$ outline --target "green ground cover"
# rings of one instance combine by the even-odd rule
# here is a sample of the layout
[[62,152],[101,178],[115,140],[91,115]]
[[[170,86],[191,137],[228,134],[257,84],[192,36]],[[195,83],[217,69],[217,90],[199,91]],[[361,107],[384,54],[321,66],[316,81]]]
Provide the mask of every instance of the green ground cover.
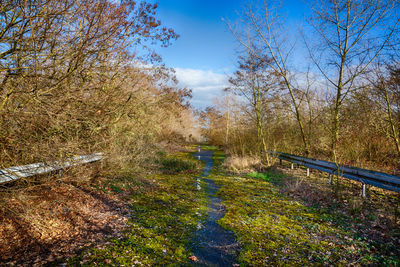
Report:
[[218,147],[205,144],[206,145],[201,145],[201,148],[204,150],[218,151],[219,149]]
[[[128,227],[121,238],[110,240],[107,245],[100,247],[95,247],[85,251],[81,255],[70,260],[68,265],[73,266],[77,265],[90,266],[96,265],[101,266],[107,265],[124,266],[155,266],[174,265],[179,266],[187,262],[190,255],[188,245],[199,221],[203,219],[206,211],[206,201],[204,187],[199,192],[194,185],[195,177],[200,174],[198,161],[188,155],[190,153],[181,153],[163,159],[162,164],[168,173],[176,172],[172,174],[161,174],[153,175],[144,179],[140,179],[126,175],[113,180],[106,186],[116,193],[125,192],[126,198],[131,204],[131,214]],[[191,174],[186,166],[192,167]]]
[[218,193],[227,209],[226,215],[219,222],[222,226],[235,232],[238,239],[242,244],[243,249],[240,255],[240,260],[244,266],[283,265],[352,265],[374,265],[381,264],[399,266],[399,259],[394,256],[395,248],[381,244],[370,242],[351,229],[349,222],[352,218],[322,209],[308,207],[300,202],[282,195],[279,191],[278,185],[285,177],[280,173],[272,171],[265,173],[251,173],[246,177],[233,176],[225,173],[222,166],[223,152],[218,152],[215,158],[216,167],[209,178],[214,180],[222,187]]
[[[384,265],[399,266],[399,259],[393,252],[398,249],[389,245],[370,241],[352,227],[357,221],[357,216],[351,217],[334,210],[330,210],[308,205],[299,200],[280,194],[280,188],[288,178],[283,173],[272,170],[250,173],[246,177],[226,173],[223,164],[225,156],[222,151],[212,147],[214,151],[214,167],[208,179],[213,179],[220,187],[218,194],[226,208],[226,215],[218,222],[224,227],[234,232],[243,246],[239,258],[242,266],[289,265],[301,266],[316,265]],[[194,185],[195,177],[200,174],[199,163],[187,153],[178,153],[163,159],[160,163],[165,168],[164,173],[140,179],[123,174],[106,186],[112,193],[125,195],[131,204],[131,215],[128,228],[124,233],[122,238],[110,240],[106,246],[91,248],[69,262],[70,266],[77,265],[91,266],[95,265],[138,266],[163,266],[167,265],[178,266],[189,264],[190,251],[188,245],[199,221],[205,218],[207,203],[204,184],[199,192]],[[192,146],[193,151],[198,146]]]
[[253,172],[251,172],[247,174],[247,177],[254,178],[256,178],[264,180],[269,182],[271,180],[271,176],[270,173],[266,172],[268,173]]

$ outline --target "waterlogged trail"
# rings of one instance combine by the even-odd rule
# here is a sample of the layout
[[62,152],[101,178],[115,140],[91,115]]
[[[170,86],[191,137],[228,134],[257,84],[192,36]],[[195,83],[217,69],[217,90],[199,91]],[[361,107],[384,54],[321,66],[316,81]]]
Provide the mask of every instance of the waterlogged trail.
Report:
[[225,212],[224,207],[221,203],[221,199],[215,196],[219,188],[214,182],[213,180],[205,178],[209,175],[213,165],[213,151],[201,150],[199,152],[192,155],[206,163],[202,176],[197,178],[196,184],[199,188],[201,179],[207,184],[207,196],[209,200],[208,211],[206,220],[201,224],[199,224],[198,230],[195,232],[191,247],[193,254],[197,259],[198,261],[194,262],[194,265],[199,266],[233,266],[237,265],[236,256],[241,247],[236,241],[234,233],[223,228],[217,223],[218,220],[224,217]]

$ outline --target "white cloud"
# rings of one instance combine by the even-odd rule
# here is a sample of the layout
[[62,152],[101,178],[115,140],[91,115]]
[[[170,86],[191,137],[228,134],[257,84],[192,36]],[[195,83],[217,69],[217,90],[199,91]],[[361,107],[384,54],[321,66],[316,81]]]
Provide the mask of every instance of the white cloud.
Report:
[[179,82],[180,86],[188,88],[193,90],[193,97],[191,103],[197,108],[203,108],[212,105],[214,98],[221,96],[223,89],[228,86],[228,79],[227,75],[218,73],[208,70],[208,71],[197,69],[191,69],[175,68],[176,76]]

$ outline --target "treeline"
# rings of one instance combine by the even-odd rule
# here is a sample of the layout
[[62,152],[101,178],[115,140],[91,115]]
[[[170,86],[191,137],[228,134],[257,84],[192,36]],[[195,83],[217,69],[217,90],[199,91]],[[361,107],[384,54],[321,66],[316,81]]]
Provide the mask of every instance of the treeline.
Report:
[[0,167],[4,167],[64,158],[72,155],[102,152],[108,155],[108,159],[117,163],[132,163],[136,166],[143,165],[155,152],[159,144],[187,138],[190,134],[192,117],[187,101],[191,96],[191,91],[178,89],[173,71],[164,67],[159,56],[151,49],[157,45],[167,46],[178,37],[174,30],[163,26],[156,16],[157,5],[129,0],[125,1],[95,0],[39,0],[9,1],[0,2]]
[[400,99],[399,30],[399,7],[397,1],[365,0],[335,0],[331,1],[309,1],[306,22],[296,22],[304,27],[297,29],[283,17],[282,4],[276,1],[253,1],[244,8],[239,22],[235,24],[228,22],[227,25],[241,46],[237,71],[230,77],[226,95],[213,107],[209,108],[200,115],[206,127],[204,131],[210,142],[223,146],[232,154],[261,156],[269,163],[268,149],[330,160],[340,164],[347,164],[399,173],[400,161]]

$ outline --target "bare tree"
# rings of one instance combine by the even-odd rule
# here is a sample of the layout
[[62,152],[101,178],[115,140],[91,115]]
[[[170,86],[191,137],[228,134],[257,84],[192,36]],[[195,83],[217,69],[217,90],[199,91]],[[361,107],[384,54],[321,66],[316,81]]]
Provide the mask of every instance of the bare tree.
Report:
[[373,95],[371,97],[384,112],[384,116],[383,118],[388,128],[387,134],[392,140],[398,156],[400,157],[400,137],[399,133],[400,121],[399,113],[400,103],[400,72],[399,67],[395,64],[383,66],[378,63],[373,66],[370,72],[365,75],[367,82],[367,84],[372,86]]
[[[134,59],[152,63],[160,59],[147,44],[156,43],[166,46],[177,36],[173,30],[162,26],[156,15],[157,5],[130,0],[119,1],[97,0],[31,0],[11,1],[0,1],[0,138],[1,164],[8,164],[15,161],[19,164],[36,160],[42,160],[53,155],[67,156],[68,153],[79,153],[81,149],[87,152],[99,145],[104,152],[106,141],[102,138],[112,139],[112,135],[117,136],[114,125],[118,125],[122,129],[129,127],[149,130],[150,126],[137,127],[145,121],[157,120],[163,113],[167,118],[177,115],[185,104],[185,100],[190,94],[174,87],[169,88],[156,71],[147,71],[134,64]],[[149,135],[144,130],[137,134],[138,139]],[[164,112],[149,112],[158,105]],[[153,136],[161,135],[159,128],[152,130]]]
[[295,44],[290,42],[286,37],[284,33],[288,32],[288,29],[284,27],[285,20],[280,15],[280,1],[259,1],[249,2],[241,18],[241,23],[244,28],[242,31],[238,31],[231,23],[227,23],[229,28],[241,45],[250,53],[255,57],[261,59],[265,56],[272,59],[266,63],[273,72],[280,77],[282,83],[287,90],[290,96],[291,102],[298,126],[303,144],[304,153],[308,155],[310,151],[309,146],[309,141],[307,137],[302,116],[301,115],[300,105],[296,95],[293,79],[294,74],[289,64],[289,59],[293,56],[292,54]]
[[249,117],[253,119],[257,133],[257,144],[258,142],[257,150],[261,151],[268,164],[270,164],[270,160],[266,140],[265,128],[266,118],[266,113],[265,113],[268,96],[273,90],[277,88],[278,84],[277,78],[272,71],[268,69],[268,61],[271,59],[265,58],[260,59],[250,53],[247,57],[242,57],[239,63],[239,68],[229,80],[230,85],[226,90],[243,97],[250,107]]
[[[25,1],[1,1],[0,6],[0,73],[0,112],[13,94],[23,94],[28,95],[28,101],[41,101],[42,95],[48,95],[53,91],[75,83],[79,88],[91,80],[89,77],[101,75],[111,78],[117,76],[119,67],[127,62],[134,55],[127,49],[140,45],[144,52],[145,42],[160,42],[163,46],[167,46],[170,40],[178,37],[173,30],[161,26],[161,22],[154,17],[156,6],[145,2],[123,1],[118,4],[111,1],[103,0],[98,1],[92,0],[85,1],[73,0],[42,0],[36,1],[29,0]],[[148,55],[153,56],[149,61],[153,62],[159,59],[151,50]],[[21,86],[7,86],[12,80]],[[140,59],[145,60],[143,55]]]
[[[366,71],[370,64],[377,59],[388,43],[399,23],[399,18],[394,14],[396,6],[396,1],[384,0],[332,0],[330,1],[315,1],[311,2],[313,14],[309,21],[311,25],[320,38],[315,42],[315,48],[308,44],[307,45],[312,59],[318,69],[330,85],[334,96],[332,107],[331,144],[331,156],[333,161],[338,165],[338,154],[337,149],[340,136],[340,125],[341,107],[347,95],[357,89],[357,78]],[[312,35],[314,40],[316,35]]]

